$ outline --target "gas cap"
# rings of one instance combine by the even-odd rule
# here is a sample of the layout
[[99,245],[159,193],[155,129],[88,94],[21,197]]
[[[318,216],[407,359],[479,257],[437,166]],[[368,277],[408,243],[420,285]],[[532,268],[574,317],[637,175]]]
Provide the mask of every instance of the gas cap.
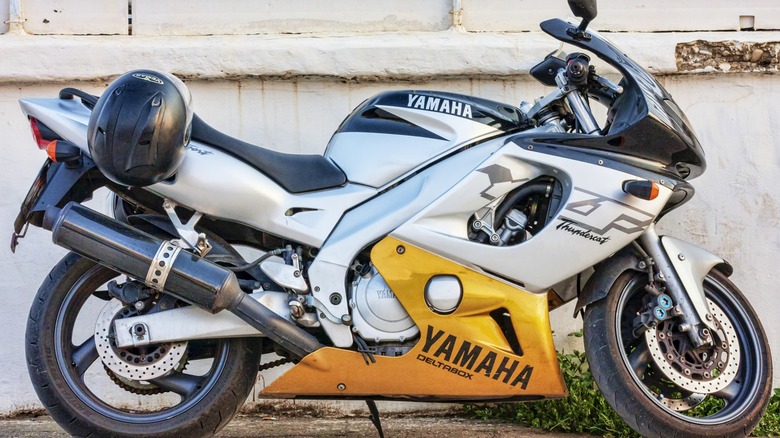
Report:
[[427,305],[435,312],[441,314],[448,314],[454,312],[460,303],[463,293],[461,284],[459,280],[456,276],[448,275],[438,275],[431,278],[426,285],[424,294]]

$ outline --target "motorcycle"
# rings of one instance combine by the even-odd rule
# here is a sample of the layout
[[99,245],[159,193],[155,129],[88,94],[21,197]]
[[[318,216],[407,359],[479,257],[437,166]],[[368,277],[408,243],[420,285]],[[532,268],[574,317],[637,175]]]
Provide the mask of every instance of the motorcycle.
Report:
[[[559,41],[591,53],[620,72],[619,84],[599,75],[586,53],[549,54],[530,74],[554,91],[535,102],[514,106],[459,94],[417,90],[384,92],[363,102],[342,122],[323,155],[299,156],[268,151],[225,135],[193,115],[180,165],[153,184],[121,184],[97,158],[88,130],[103,99],[69,87],[54,99],[21,99],[36,141],[49,155],[20,209],[12,242],[14,250],[30,224],[52,231],[53,242],[72,251],[47,276],[32,305],[26,336],[28,370],[41,402],[64,430],[79,436],[204,436],[219,432],[242,405],[261,371],[288,362],[295,364],[258,394],[269,398],[366,400],[380,435],[382,430],[374,400],[501,402],[562,398],[567,395],[551,334],[549,311],[577,298],[575,315],[583,315],[585,349],[595,381],[614,410],[636,431],[647,436],[742,436],[754,429],[768,404],[772,379],[771,356],[764,331],[751,305],[728,278],[734,269],[721,257],[677,238],[657,235],[655,222],[694,196],[689,181],[705,172],[705,154],[682,110],[652,76],[587,25],[596,17],[596,0],[568,0],[580,25],[555,18],[541,23],[542,30]],[[115,194],[110,217],[80,205],[102,186]],[[135,73],[135,79],[163,85],[164,74]],[[608,108],[601,127],[590,104],[595,101]],[[261,365],[261,355],[273,353],[282,359]]]

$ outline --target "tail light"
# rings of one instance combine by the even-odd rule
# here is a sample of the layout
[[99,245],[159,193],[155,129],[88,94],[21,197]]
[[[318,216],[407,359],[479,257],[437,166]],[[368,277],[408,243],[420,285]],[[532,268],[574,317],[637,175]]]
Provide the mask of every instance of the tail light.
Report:
[[37,119],[30,117],[29,120],[33,137],[39,149],[46,150],[49,145],[52,141],[61,139],[55,132],[39,121]]

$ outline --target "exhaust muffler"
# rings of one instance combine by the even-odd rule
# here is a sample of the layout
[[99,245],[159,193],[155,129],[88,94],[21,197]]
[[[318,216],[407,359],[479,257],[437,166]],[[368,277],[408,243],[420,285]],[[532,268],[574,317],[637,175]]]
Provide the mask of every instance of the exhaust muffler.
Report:
[[314,336],[286,320],[262,304],[250,298],[241,290],[236,276],[233,272],[186,251],[182,251],[174,242],[165,241],[71,201],[62,209],[48,208],[44,220],[44,228],[52,231],[52,239],[54,243],[137,280],[156,290],[167,293],[212,313],[228,310],[262,333],[299,359],[323,346]]

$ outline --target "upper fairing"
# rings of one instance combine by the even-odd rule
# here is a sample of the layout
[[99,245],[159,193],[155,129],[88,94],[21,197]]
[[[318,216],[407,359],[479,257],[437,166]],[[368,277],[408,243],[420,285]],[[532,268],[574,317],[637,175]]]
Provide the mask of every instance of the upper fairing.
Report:
[[567,32],[573,25],[557,18],[541,23],[542,30],[562,41],[590,51],[617,69],[623,76],[622,84],[624,91],[611,107],[604,136],[581,135],[559,136],[538,140],[553,144],[601,150],[655,163],[657,169],[685,178],[693,178],[703,173],[706,167],[704,152],[688,120],[669,94],[653,76],[596,32],[589,30],[590,39],[575,39]]
[[451,93],[409,90],[382,93],[364,102],[347,117],[331,140],[325,155],[330,158],[344,170],[350,182],[379,188],[394,182],[409,172],[450,152],[460,146],[526,128],[529,124],[524,114],[512,106],[483,99]]

